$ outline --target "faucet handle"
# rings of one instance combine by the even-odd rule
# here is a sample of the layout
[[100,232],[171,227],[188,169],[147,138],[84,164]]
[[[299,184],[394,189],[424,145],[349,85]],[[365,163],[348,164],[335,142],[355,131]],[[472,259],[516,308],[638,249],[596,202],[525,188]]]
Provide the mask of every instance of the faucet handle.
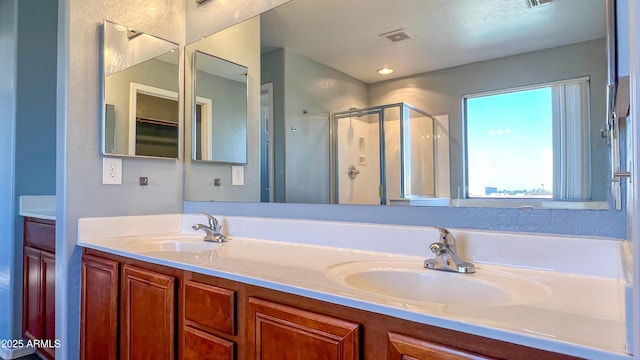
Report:
[[204,212],[201,212],[201,214],[205,215],[208,219],[209,227],[216,232],[219,232],[221,228],[221,227],[218,221],[214,216]]
[[438,256],[442,254],[442,252],[447,251],[445,250],[445,246],[443,243],[437,242],[435,243],[430,244],[429,249],[431,251]]

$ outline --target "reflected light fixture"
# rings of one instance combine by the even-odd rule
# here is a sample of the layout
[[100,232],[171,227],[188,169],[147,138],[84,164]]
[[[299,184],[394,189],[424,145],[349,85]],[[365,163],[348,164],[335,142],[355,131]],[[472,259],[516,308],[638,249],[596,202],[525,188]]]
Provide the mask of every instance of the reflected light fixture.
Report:
[[378,73],[382,75],[386,75],[390,74],[394,72],[394,69],[392,68],[385,67],[377,70]]
[[128,30],[127,33],[127,38],[128,40],[132,40],[139,36],[143,34],[143,32],[141,32],[134,30]]
[[529,8],[532,8],[549,3],[555,2],[557,0],[525,0],[526,3]]

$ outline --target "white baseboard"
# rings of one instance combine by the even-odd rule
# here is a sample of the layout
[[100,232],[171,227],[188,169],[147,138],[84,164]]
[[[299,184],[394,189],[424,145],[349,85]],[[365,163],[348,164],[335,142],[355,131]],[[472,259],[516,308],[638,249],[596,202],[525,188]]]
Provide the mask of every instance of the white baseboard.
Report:
[[35,353],[36,348],[28,347],[24,347],[22,348],[0,348],[0,357],[4,360],[10,360],[29,355]]

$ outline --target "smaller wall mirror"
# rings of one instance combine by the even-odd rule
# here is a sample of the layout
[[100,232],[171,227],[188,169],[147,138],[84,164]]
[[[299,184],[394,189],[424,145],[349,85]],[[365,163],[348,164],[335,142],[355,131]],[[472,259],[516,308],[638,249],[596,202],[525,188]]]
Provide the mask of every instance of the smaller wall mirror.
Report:
[[247,163],[247,67],[214,56],[200,51],[195,51],[193,57],[194,96],[192,97],[193,115],[193,160],[205,161],[242,164]]
[[105,20],[103,28],[104,32],[103,61],[104,86],[102,128],[102,151],[104,155],[153,157],[175,159],[180,157],[181,123],[179,93],[179,74],[178,69],[179,57],[178,44]]

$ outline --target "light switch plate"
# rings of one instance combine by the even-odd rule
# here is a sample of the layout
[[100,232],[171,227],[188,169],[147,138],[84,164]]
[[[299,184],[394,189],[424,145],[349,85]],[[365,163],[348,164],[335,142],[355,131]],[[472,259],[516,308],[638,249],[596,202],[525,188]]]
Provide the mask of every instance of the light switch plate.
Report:
[[240,186],[244,185],[244,167],[242,166],[232,166],[232,185],[235,186]]
[[122,159],[118,158],[104,157],[103,160],[103,184],[122,184]]

